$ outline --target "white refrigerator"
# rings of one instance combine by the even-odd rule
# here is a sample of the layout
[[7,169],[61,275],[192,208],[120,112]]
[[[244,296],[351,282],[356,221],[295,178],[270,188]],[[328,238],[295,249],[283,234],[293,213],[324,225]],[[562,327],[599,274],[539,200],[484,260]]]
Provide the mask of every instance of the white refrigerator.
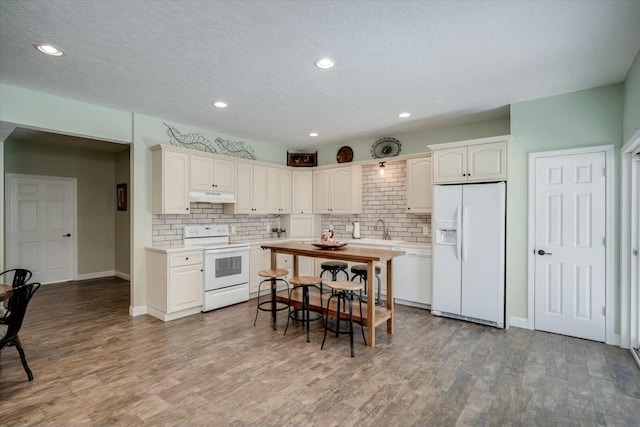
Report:
[[432,266],[433,291],[431,308],[432,314],[456,318],[504,328],[505,303],[505,265],[506,187],[504,182],[496,183],[451,185],[433,185],[433,204],[432,225],[433,229]]

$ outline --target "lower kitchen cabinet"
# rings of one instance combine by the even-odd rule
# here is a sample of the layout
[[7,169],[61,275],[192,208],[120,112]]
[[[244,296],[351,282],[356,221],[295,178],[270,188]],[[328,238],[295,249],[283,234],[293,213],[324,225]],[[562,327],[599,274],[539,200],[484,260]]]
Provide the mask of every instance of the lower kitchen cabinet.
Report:
[[[258,289],[260,282],[265,279],[257,274],[261,270],[266,270],[271,268],[271,251],[267,249],[262,249],[260,244],[250,246],[250,291],[251,297],[257,296]],[[277,268],[288,270],[288,274],[284,279],[289,280],[293,275],[293,257],[290,255],[278,254],[277,259]],[[313,275],[314,271],[314,259],[306,257],[299,257],[299,275]],[[270,291],[270,285],[263,285],[261,291],[261,295],[267,295]],[[278,286],[278,290],[286,289],[286,285],[281,282]]]
[[147,310],[149,314],[164,321],[172,320],[200,312],[203,304],[203,250],[184,251],[167,253],[166,251],[156,250],[147,248]]

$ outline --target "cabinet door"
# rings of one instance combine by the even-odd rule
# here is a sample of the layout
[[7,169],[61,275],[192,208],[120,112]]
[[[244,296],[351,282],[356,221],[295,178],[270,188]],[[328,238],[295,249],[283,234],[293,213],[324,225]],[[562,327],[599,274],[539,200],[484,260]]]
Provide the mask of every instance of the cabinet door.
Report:
[[351,213],[351,188],[352,172],[351,168],[341,168],[339,169],[333,169],[332,172],[331,187],[332,199],[330,211],[333,214]]
[[292,213],[299,214],[308,213],[312,213],[313,209],[313,200],[312,196],[313,192],[313,176],[312,171],[292,171]]
[[[250,293],[257,292],[259,284],[263,279],[264,277],[258,276],[258,272],[263,269],[262,266],[263,252],[265,251],[259,246],[252,246],[250,250],[250,257],[249,264],[250,276],[249,280],[250,286]],[[265,294],[265,288],[263,285],[262,293]]]
[[190,265],[192,266],[176,267],[170,269],[169,286],[169,291],[168,312],[174,312],[194,307],[201,306],[203,302],[203,278],[202,265]]
[[235,192],[236,188],[236,183],[235,179],[236,175],[236,162],[232,160],[218,159],[214,159],[213,164],[213,178],[214,190],[226,192]]
[[458,147],[454,148],[437,150],[433,151],[433,183],[462,182],[466,181],[467,165],[467,147]]
[[267,213],[267,183],[268,185],[267,176],[267,167],[255,165],[253,167],[253,192],[252,190],[253,208],[250,213],[259,214]]
[[313,213],[331,213],[331,170],[321,170],[319,171],[313,171]]
[[279,209],[278,213],[283,214],[287,214],[291,213],[291,171],[279,169]]
[[275,168],[267,168],[267,212],[270,213],[279,213],[280,205],[280,178],[279,169]]
[[506,179],[506,142],[493,143],[469,146],[467,152],[468,158],[467,163],[468,181],[480,181]]
[[430,213],[432,206],[432,163],[431,158],[420,158],[416,159],[411,159],[407,160],[407,183],[406,187],[407,213]]
[[164,204],[162,213],[169,214],[188,214],[190,205],[189,198],[189,155],[187,154],[168,151],[164,151],[164,168],[162,175],[163,184],[162,188]]
[[252,212],[253,204],[252,194],[253,188],[253,165],[246,163],[237,163],[237,192],[236,197],[235,212],[239,214],[247,214]]
[[213,176],[212,172],[213,162],[213,158],[197,155],[190,155],[190,187],[192,190],[205,191],[213,191]]

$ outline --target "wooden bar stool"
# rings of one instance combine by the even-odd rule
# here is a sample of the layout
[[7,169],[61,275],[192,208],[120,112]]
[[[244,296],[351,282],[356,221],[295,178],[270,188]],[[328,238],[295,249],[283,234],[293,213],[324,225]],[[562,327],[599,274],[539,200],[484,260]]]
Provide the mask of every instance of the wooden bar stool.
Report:
[[[357,277],[361,282],[364,281],[364,291],[366,296],[367,271],[369,267],[365,264],[359,264],[351,266],[351,271],[353,275],[350,280],[352,281]],[[377,298],[376,305],[381,305],[381,285],[380,274],[381,270],[379,266],[374,266],[375,276],[377,283]],[[374,297],[375,300],[375,294]]]
[[[351,357],[355,357],[353,337],[353,321],[352,304],[355,291],[362,291],[364,285],[360,282],[344,281],[340,282],[331,282],[326,285],[333,291],[327,302],[328,313],[329,311],[330,303],[333,298],[337,298],[336,321],[336,326],[334,330],[329,327],[329,318],[325,323],[325,328],[321,350],[324,348],[327,332],[329,330],[336,333],[336,338],[341,333],[347,333],[347,331],[341,331],[340,326],[341,310],[340,306],[342,301],[344,308],[348,303],[348,313],[350,344]],[[358,295],[360,310],[360,326],[365,345],[366,345],[366,339],[362,322],[363,317],[362,312],[362,300]]]
[[[277,282],[284,282],[287,286],[288,291],[289,289],[289,284],[284,278],[288,273],[288,271],[284,269],[277,269],[275,270],[262,270],[257,273],[261,277],[265,277],[265,279],[260,282],[258,290],[256,315],[254,321],[254,327],[255,327],[259,311],[271,311],[273,323],[273,330],[276,330],[276,315],[277,311],[285,310],[289,307],[281,302],[276,302]],[[260,302],[260,293],[262,284],[269,281],[271,285],[271,300]],[[277,307],[277,304],[281,304],[281,307]],[[269,307],[264,307],[265,305],[269,305]]]
[[[297,276],[290,279],[289,282],[292,286],[289,292],[289,313],[286,327],[284,333],[286,335],[290,319],[300,321],[306,325],[306,338],[307,342],[310,342],[310,330],[309,326],[311,321],[321,320],[323,317],[322,310],[317,317],[311,318],[310,316],[309,299],[309,287],[317,287],[320,291],[320,305],[322,309],[322,278],[314,276]],[[302,288],[302,306],[298,309],[291,310],[291,293],[297,288]],[[300,314],[302,318],[299,317]]]

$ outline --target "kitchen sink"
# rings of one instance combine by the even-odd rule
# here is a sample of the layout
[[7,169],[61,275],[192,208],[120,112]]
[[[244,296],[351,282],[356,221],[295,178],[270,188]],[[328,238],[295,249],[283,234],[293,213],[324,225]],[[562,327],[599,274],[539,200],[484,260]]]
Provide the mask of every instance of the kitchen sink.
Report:
[[401,240],[395,240],[373,239],[368,238],[366,239],[356,239],[348,241],[349,244],[354,245],[362,245],[383,246],[395,246],[400,245],[405,242]]

